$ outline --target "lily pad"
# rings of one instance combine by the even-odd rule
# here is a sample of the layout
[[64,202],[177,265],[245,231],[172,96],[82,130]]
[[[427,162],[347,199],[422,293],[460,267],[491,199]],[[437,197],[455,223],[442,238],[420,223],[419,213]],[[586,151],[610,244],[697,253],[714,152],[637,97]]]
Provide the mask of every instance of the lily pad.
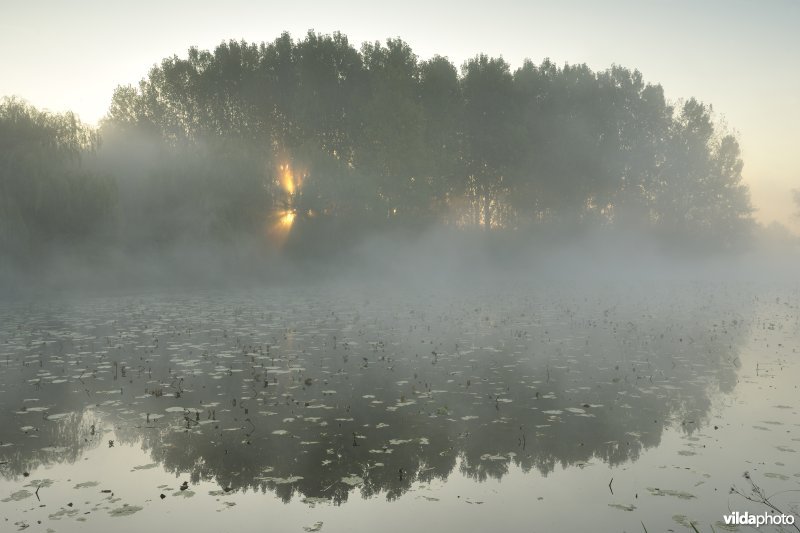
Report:
[[109,515],[113,517],[119,517],[128,516],[140,511],[144,509],[139,506],[133,506],[125,504],[121,507],[116,508],[109,511]]

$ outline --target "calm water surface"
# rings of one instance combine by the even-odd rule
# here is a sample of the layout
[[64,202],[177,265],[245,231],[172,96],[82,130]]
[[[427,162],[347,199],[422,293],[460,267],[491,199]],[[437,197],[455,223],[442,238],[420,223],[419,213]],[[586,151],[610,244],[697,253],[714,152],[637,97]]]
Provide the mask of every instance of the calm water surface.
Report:
[[762,512],[767,508],[730,493],[732,485],[749,495],[747,473],[785,513],[800,509],[800,388],[800,292],[795,288],[686,284],[664,287],[505,289],[443,294],[318,288],[28,300],[0,304],[0,518],[3,531],[342,531],[644,531],[712,531],[742,530],[723,525],[722,516],[732,510]]

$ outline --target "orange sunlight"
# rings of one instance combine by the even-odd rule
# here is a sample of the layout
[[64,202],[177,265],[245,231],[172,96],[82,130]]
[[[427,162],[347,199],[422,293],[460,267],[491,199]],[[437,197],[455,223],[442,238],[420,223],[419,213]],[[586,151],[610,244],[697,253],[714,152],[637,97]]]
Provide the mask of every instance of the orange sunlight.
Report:
[[285,211],[280,218],[280,224],[287,227],[291,226],[294,220],[296,215],[293,211]]
[[300,176],[293,173],[289,164],[283,164],[279,166],[280,174],[279,180],[281,186],[288,195],[294,195],[300,184]]
[[279,165],[277,182],[280,187],[282,193],[280,197],[279,203],[282,207],[273,212],[268,218],[267,225],[267,232],[269,239],[279,246],[284,244],[290,232],[296,217],[296,211],[294,208],[294,198],[301,184],[301,176],[293,172],[288,163]]

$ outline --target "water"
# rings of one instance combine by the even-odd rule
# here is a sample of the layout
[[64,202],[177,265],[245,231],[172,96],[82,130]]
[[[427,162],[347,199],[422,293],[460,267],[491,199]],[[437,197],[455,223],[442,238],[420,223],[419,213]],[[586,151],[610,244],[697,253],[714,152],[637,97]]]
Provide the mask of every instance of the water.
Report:
[[5,530],[58,531],[157,531],[176,528],[188,531],[485,531],[490,529],[536,531],[644,531],[738,530],[721,522],[729,510],[764,513],[766,506],[730,492],[732,486],[750,496],[750,477],[781,511],[798,513],[800,497],[800,419],[797,415],[800,338],[800,291],[771,287],[684,284],[664,287],[548,288],[515,287],[440,294],[322,288],[140,295],[9,302],[0,307],[0,510]]

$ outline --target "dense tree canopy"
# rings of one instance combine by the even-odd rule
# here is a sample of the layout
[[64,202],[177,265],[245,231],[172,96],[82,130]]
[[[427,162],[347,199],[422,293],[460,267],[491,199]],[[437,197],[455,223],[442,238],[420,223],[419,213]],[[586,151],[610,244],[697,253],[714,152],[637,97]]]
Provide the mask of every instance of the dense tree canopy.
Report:
[[543,228],[570,232],[599,227],[634,227],[668,242],[729,249],[745,241],[752,224],[748,190],[742,183],[742,162],[738,141],[715,122],[711,107],[692,99],[674,105],[666,101],[662,87],[644,82],[641,73],[617,66],[598,73],[583,65],[526,62],[515,70],[501,58],[478,55],[458,68],[441,55],[422,61],[400,38],[354,47],[343,34],[322,35],[311,32],[297,41],[285,33],[271,43],[223,42],[211,52],[192,48],[185,57],[173,56],[154,66],[138,86],[118,86],[100,132],[105,140],[97,168],[116,177],[118,192],[107,181],[80,170],[79,153],[97,147],[97,134],[80,125],[72,116],[41,113],[13,99],[0,108],[0,130],[4,239],[23,228],[32,238],[45,239],[88,232],[116,204],[119,236],[143,242],[168,243],[188,236],[201,239],[266,234],[280,225],[295,247],[314,247],[330,240],[386,228],[422,228],[435,223],[526,233]]
[[81,153],[96,149],[99,141],[97,133],[79,122],[72,113],[55,114],[39,111],[18,99],[6,98],[0,102],[0,247],[7,253],[27,255],[33,243],[73,243],[103,233],[110,223],[115,197],[114,183],[109,177],[96,175],[81,167]]

